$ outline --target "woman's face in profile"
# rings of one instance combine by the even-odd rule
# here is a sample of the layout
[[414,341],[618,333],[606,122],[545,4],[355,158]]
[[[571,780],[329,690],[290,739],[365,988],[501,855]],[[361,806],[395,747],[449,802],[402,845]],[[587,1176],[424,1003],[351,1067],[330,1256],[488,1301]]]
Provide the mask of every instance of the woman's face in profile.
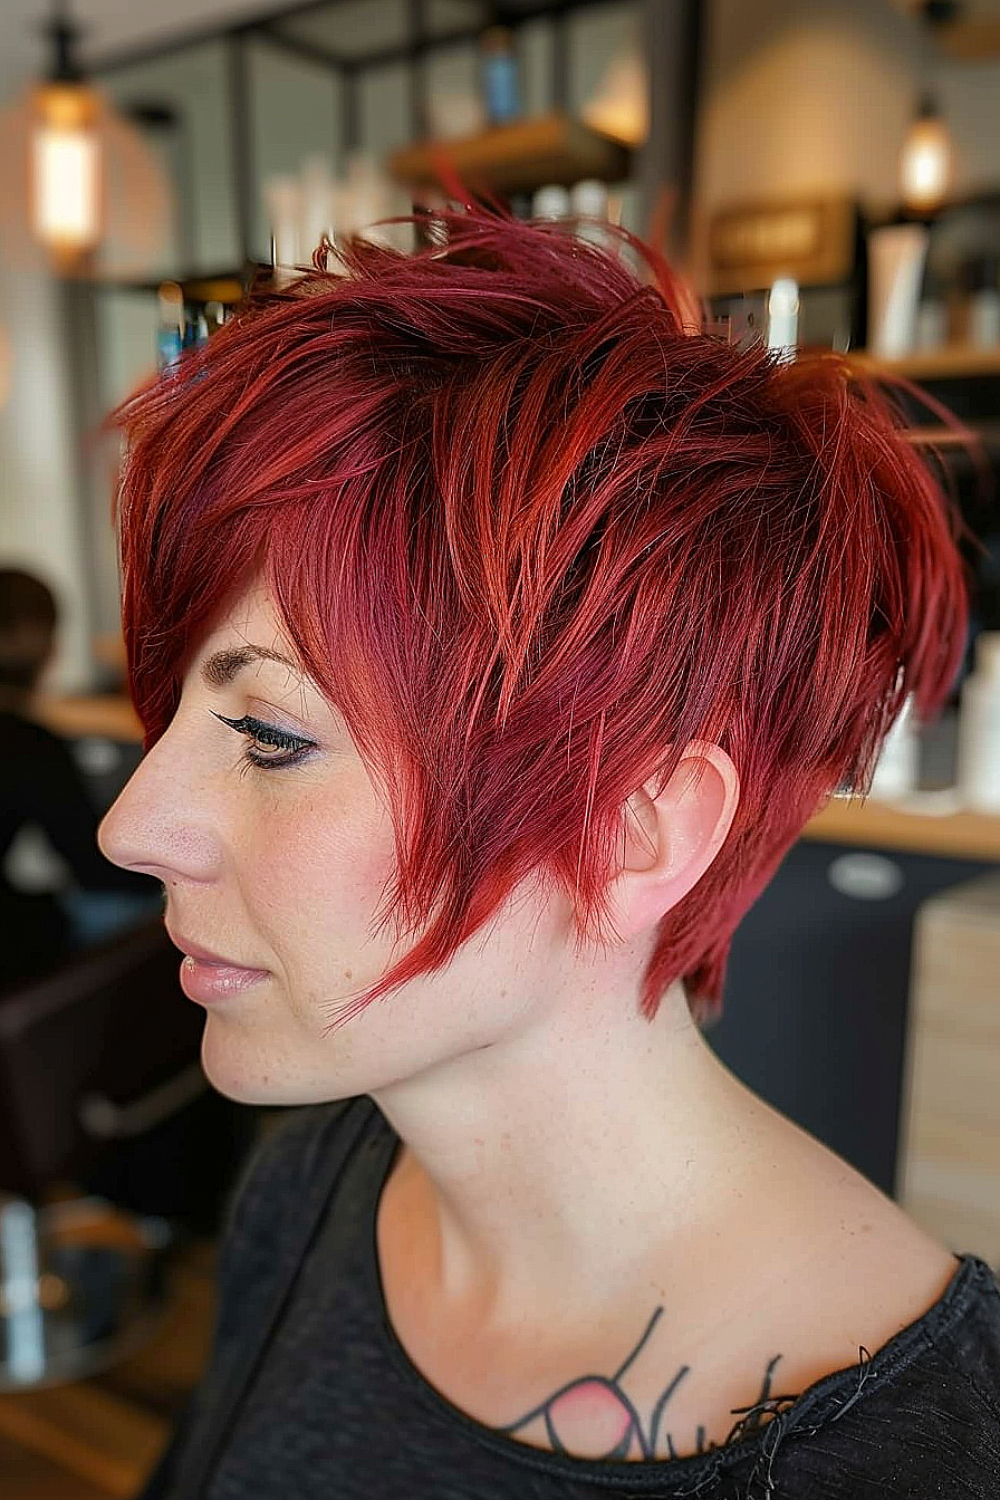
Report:
[[415,934],[396,944],[391,920],[372,938],[395,857],[391,825],[341,716],[310,679],[284,663],[252,655],[253,647],[295,658],[267,591],[259,582],[238,598],[193,656],[174,718],[101,822],[99,846],[113,863],[150,873],[165,884],[165,924],[179,948],[189,942],[244,967],[267,972],[250,988],[207,1001],[202,1056],[206,1074],[221,1093],[250,1103],[316,1102],[371,1092],[494,1041],[527,1019],[543,994],[548,1004],[561,990],[566,916],[540,914],[532,901],[509,902],[501,917],[473,936],[444,968],[419,976],[325,1035],[347,1000],[370,986],[413,945]]

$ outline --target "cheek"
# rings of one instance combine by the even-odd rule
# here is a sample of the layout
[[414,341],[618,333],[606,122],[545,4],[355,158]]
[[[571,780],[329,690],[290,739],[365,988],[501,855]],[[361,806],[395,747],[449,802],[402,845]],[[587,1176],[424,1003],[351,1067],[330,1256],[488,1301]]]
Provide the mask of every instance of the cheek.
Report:
[[[390,819],[371,804],[339,798],[313,801],[293,811],[276,809],[258,823],[255,840],[257,856],[245,873],[252,889],[247,893],[276,949],[290,969],[302,966],[314,972],[325,952],[328,962],[349,964],[362,946],[371,942],[369,932],[396,864]],[[391,923],[372,947],[373,955],[391,941]]]

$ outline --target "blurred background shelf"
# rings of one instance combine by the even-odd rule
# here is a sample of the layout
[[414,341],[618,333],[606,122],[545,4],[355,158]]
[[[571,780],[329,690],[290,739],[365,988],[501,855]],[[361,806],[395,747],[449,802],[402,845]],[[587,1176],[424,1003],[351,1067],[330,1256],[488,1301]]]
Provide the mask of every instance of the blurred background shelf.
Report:
[[438,163],[445,156],[470,187],[488,187],[501,194],[529,193],[546,184],[555,183],[568,186],[584,178],[598,178],[610,183],[628,178],[633,154],[625,144],[565,114],[557,111],[496,126],[466,139],[425,141],[398,149],[388,159],[389,172],[400,185],[425,188],[440,185]]
[[124,743],[141,743],[143,731],[141,723],[130,700],[125,696],[117,694],[75,695],[44,694],[40,696],[36,705],[36,717],[54,732],[70,739],[96,736]]
[[955,344],[931,350],[918,351],[908,355],[881,361],[884,367],[913,381],[945,379],[958,379],[993,375],[1000,376],[1000,345],[983,347],[965,344]]
[[864,802],[836,798],[806,825],[802,837],[826,842],[928,853],[963,859],[1000,860],[1000,815],[970,810],[942,813],[913,811],[902,805],[879,802],[869,798]]

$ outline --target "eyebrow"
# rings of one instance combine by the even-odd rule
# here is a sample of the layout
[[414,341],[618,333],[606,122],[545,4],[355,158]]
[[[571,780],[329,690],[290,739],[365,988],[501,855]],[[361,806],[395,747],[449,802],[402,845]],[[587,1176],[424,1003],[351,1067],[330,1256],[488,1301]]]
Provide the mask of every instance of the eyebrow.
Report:
[[274,661],[287,667],[300,676],[304,675],[300,666],[281,654],[263,646],[249,645],[243,647],[223,649],[215,653],[204,662],[201,668],[201,679],[211,688],[221,688],[232,682],[239,672],[256,660]]

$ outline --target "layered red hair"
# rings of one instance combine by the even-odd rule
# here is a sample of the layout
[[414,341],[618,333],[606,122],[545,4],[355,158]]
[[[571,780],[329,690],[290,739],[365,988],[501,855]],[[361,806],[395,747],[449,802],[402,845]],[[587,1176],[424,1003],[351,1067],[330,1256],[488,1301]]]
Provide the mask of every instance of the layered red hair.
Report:
[[441,967],[529,875],[571,893],[578,943],[607,940],[606,884],[620,862],[625,799],[653,775],[666,782],[692,738],[717,742],[734,760],[740,801],[725,844],[691,891],[662,917],[640,995],[648,1019],[678,977],[698,1020],[719,1014],[731,935],[809,819],[843,783],[864,792],[883,738],[909,693],[923,723],[940,712],[964,657],[969,584],[957,543],[965,524],[903,432],[900,409],[842,354],[818,351],[785,363],[759,345],[740,349],[703,333],[682,280],[654,249],[621,230],[636,257],[577,239],[560,226],[472,208],[436,212],[431,244],[412,254],[360,239],[320,248],[313,267],[283,289],[260,287],[208,344],[126,401],[111,417],[126,436],[117,504],[129,686],[150,749],[172,720],[189,658],[225,600],[260,571],[304,667],[339,710],[394,820],[397,860],[379,926],[395,916],[398,934],[428,930],[378,983],[352,1001],[342,1019],[415,975]]

